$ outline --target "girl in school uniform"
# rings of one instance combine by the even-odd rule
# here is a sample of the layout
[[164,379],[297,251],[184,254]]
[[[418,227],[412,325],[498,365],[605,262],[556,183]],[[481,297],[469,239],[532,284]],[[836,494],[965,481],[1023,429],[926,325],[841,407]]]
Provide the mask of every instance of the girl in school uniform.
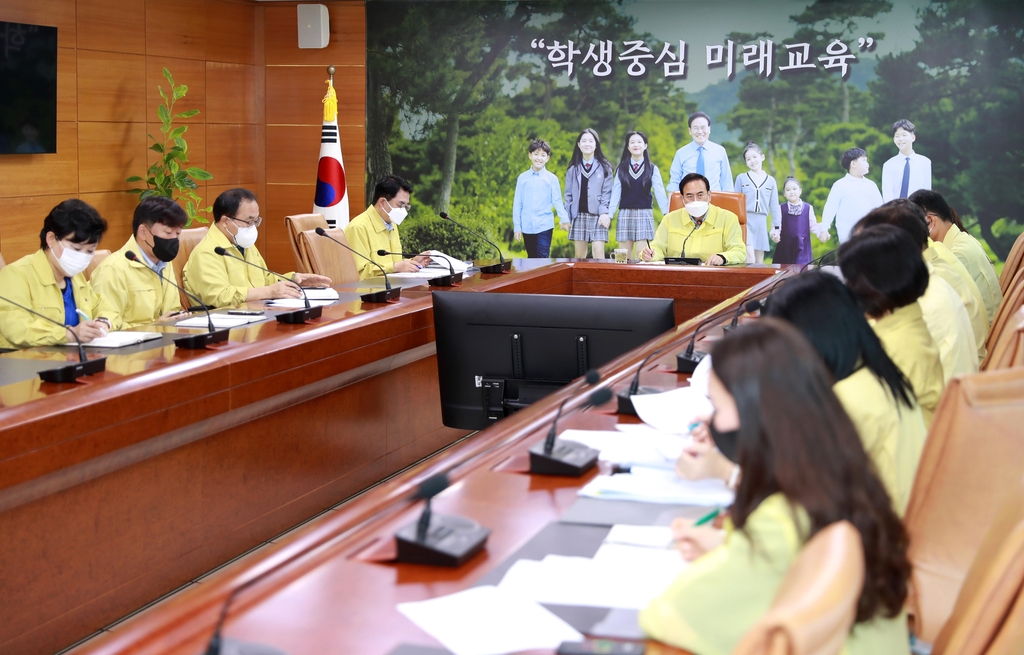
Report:
[[629,259],[635,259],[633,252],[635,243],[639,241],[648,243],[654,236],[653,202],[655,198],[663,215],[668,211],[668,200],[660,170],[650,161],[647,136],[639,130],[627,133],[620,162],[613,184],[609,215],[620,209],[616,233],[619,247],[627,250]]
[[797,179],[791,176],[784,181],[783,194],[787,201],[778,208],[781,214],[781,228],[773,228],[771,238],[777,244],[772,263],[781,264],[792,264],[804,266],[813,260],[810,236],[813,232],[821,242],[829,239],[827,232],[822,239],[822,226],[816,219],[813,207],[801,199],[802,189]]
[[735,192],[745,193],[747,205],[747,263],[763,263],[765,252],[769,250],[767,223],[767,215],[771,212],[773,229],[781,224],[777,183],[775,179],[761,169],[765,156],[759,146],[753,142],[748,142],[743,152],[744,160],[750,170],[737,176],[734,187]]
[[609,207],[611,199],[613,180],[613,167],[603,153],[597,132],[588,127],[579,134],[565,178],[565,203],[571,223],[569,239],[574,242],[576,258],[582,259],[587,257],[588,244],[592,244],[593,259],[605,259],[604,247],[608,239],[608,229],[610,225]]

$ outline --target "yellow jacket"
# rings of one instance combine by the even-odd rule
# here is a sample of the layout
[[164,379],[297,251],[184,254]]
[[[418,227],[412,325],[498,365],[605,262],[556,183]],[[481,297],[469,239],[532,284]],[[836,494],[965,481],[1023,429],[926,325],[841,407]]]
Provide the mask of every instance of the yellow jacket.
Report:
[[895,310],[880,319],[870,321],[886,352],[910,382],[921,407],[926,426],[930,426],[935,410],[944,389],[943,370],[938,350],[924,320],[920,304],[915,302]]
[[[393,255],[381,256],[376,254],[379,249],[397,253],[402,252],[398,226],[394,225],[391,230],[387,230],[385,222],[372,204],[366,211],[352,219],[344,229],[345,236],[351,248],[381,265],[386,273],[394,272],[394,263],[402,260],[401,256]],[[357,255],[354,259],[361,279],[367,279],[381,275],[379,269]]]
[[[735,530],[727,520],[725,543],[692,562],[676,579],[662,595],[652,601],[639,615],[640,626],[652,638],[701,655],[724,655],[731,653],[741,638],[768,609],[787,572],[802,548],[809,523],[806,513],[801,508],[794,509],[780,492],[765,499],[748,517],[744,533]],[[877,618],[867,623],[856,625],[847,639],[843,652],[850,655],[909,654],[909,645],[905,614],[892,619]]]
[[927,264],[930,273],[928,286],[925,294],[917,300],[922,310],[922,315],[939,353],[940,360],[942,364],[944,384],[954,377],[978,372],[979,366],[976,340],[966,308],[951,285],[938,275],[931,264]]
[[[695,229],[692,219],[685,209],[680,209],[670,212],[664,216],[656,232],[652,247],[654,254],[651,260],[660,261],[666,257],[697,257],[704,263],[714,254],[723,255],[726,264],[741,264],[746,262],[746,247],[743,241],[741,229],[737,215],[711,204],[701,227]],[[686,253],[681,253],[685,241]]]
[[1002,292],[995,269],[983,248],[973,236],[960,230],[956,225],[952,225],[941,242],[963,265],[979,289],[989,322],[991,324],[1002,300]]
[[929,239],[929,246],[924,252],[925,261],[934,267],[934,273],[949,283],[964,304],[973,329],[979,362],[984,360],[986,353],[985,344],[989,329],[989,321],[980,290],[964,266],[943,243]]
[[[268,286],[278,282],[279,278],[235,259],[216,254],[215,247],[222,247],[235,257],[242,257],[240,251],[216,225],[211,225],[206,235],[193,250],[183,270],[183,286],[191,293],[198,296],[206,306],[218,308],[244,304],[249,289]],[[266,264],[256,247],[244,248],[244,260],[265,268]],[[291,278],[293,273],[287,273],[284,277]]]
[[132,251],[142,260],[143,254],[132,236],[123,247],[109,256],[96,268],[91,277],[91,284],[101,298],[99,313],[112,321],[112,327],[116,330],[154,323],[163,314],[181,309],[179,292],[168,280],[174,281],[172,264],[166,264],[159,278],[145,263],[132,261],[125,258],[125,252]]
[[866,451],[873,462],[877,473],[893,501],[894,510],[902,517],[906,509],[927,432],[921,408],[915,403],[912,409],[895,399],[886,385],[867,368],[862,367],[846,378],[836,383],[833,389],[857,430]]
[[[40,249],[0,269],[0,294],[20,304],[33,309],[62,324],[65,320],[62,291],[58,286],[44,250]],[[67,337],[64,329],[0,300],[0,348],[26,348],[67,343]],[[82,273],[70,279],[77,308],[93,319],[98,318],[99,297]]]

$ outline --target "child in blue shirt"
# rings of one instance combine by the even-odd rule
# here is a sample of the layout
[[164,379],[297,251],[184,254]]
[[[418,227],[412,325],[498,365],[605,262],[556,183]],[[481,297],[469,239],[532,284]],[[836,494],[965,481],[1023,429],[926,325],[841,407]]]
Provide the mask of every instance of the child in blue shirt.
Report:
[[514,237],[516,241],[524,241],[529,258],[549,258],[554,216],[552,208],[557,212],[561,229],[569,230],[569,219],[564,205],[560,182],[556,176],[544,168],[550,157],[551,149],[546,141],[537,139],[531,142],[528,150],[532,168],[518,176],[513,205],[513,215]]

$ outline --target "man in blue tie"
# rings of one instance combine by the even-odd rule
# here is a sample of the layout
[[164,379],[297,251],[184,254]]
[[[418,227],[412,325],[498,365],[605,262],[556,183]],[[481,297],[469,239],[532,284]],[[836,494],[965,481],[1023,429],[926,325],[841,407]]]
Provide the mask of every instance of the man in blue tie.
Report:
[[689,131],[693,141],[676,151],[670,170],[670,180],[667,188],[673,191],[678,189],[679,183],[686,174],[694,173],[705,176],[709,180],[711,191],[733,191],[733,179],[727,153],[721,145],[709,141],[711,129],[710,117],[702,112],[695,112],[688,117]]
[[916,140],[915,125],[907,119],[900,119],[893,124],[893,140],[900,153],[884,163],[882,174],[882,197],[885,202],[900,198],[907,198],[914,192],[922,189],[931,190],[931,159],[914,152],[913,145]]

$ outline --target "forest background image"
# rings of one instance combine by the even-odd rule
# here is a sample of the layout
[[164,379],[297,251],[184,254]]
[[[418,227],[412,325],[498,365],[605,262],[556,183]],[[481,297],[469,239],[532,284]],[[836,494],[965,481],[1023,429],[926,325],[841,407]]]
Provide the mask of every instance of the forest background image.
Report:
[[[532,138],[545,138],[554,149],[548,167],[562,182],[579,131],[588,126],[598,131],[606,157],[617,166],[625,133],[636,128],[648,134],[651,156],[667,184],[673,153],[690,141],[686,118],[694,110],[704,111],[712,117],[712,139],[727,149],[734,177],[747,170],[740,153],[747,140],[757,142],[765,152],[764,168],[781,186],[788,175],[796,175],[819,220],[831,185],[845,174],[838,160],[852,146],[867,150],[871,179],[880,185],[883,163],[897,153],[890,127],[895,120],[906,117],[917,125],[916,151],[932,159],[932,185],[953,205],[972,234],[983,241],[993,259],[1002,261],[1024,226],[1024,131],[1021,118],[1024,95],[1024,8],[1015,0],[720,0],[713,2],[651,0],[439,1],[380,0],[367,3],[367,199],[375,181],[388,172],[402,175],[414,185],[412,213],[403,228],[404,250],[438,249],[466,259],[494,256],[487,245],[437,218],[440,210],[487,233],[510,255],[525,256],[523,245],[512,241],[512,201],[518,175],[528,169],[527,146]],[[644,61],[649,73],[639,79],[627,75],[623,41],[642,39],[656,57],[673,38],[687,41],[687,79],[666,79],[652,58]],[[786,44],[810,43],[812,62],[837,38],[858,56],[846,78],[831,70],[778,72],[787,62]],[[776,72],[769,80],[742,65],[742,45],[770,38],[774,41]],[[530,43],[542,38],[549,43],[571,39],[581,51],[571,80]],[[613,75],[598,78],[581,63],[591,42],[614,41]],[[736,42],[735,77],[727,80],[724,67],[707,69],[704,46],[727,43]],[[752,13],[771,17],[764,31],[735,31],[736,15]],[[637,24],[652,25],[651,15],[679,25],[670,39],[660,40]],[[551,256],[573,257],[566,232],[555,229]],[[877,53],[864,53],[856,44],[864,36],[876,40]],[[829,244],[813,240],[816,256],[838,245],[835,235]]]

